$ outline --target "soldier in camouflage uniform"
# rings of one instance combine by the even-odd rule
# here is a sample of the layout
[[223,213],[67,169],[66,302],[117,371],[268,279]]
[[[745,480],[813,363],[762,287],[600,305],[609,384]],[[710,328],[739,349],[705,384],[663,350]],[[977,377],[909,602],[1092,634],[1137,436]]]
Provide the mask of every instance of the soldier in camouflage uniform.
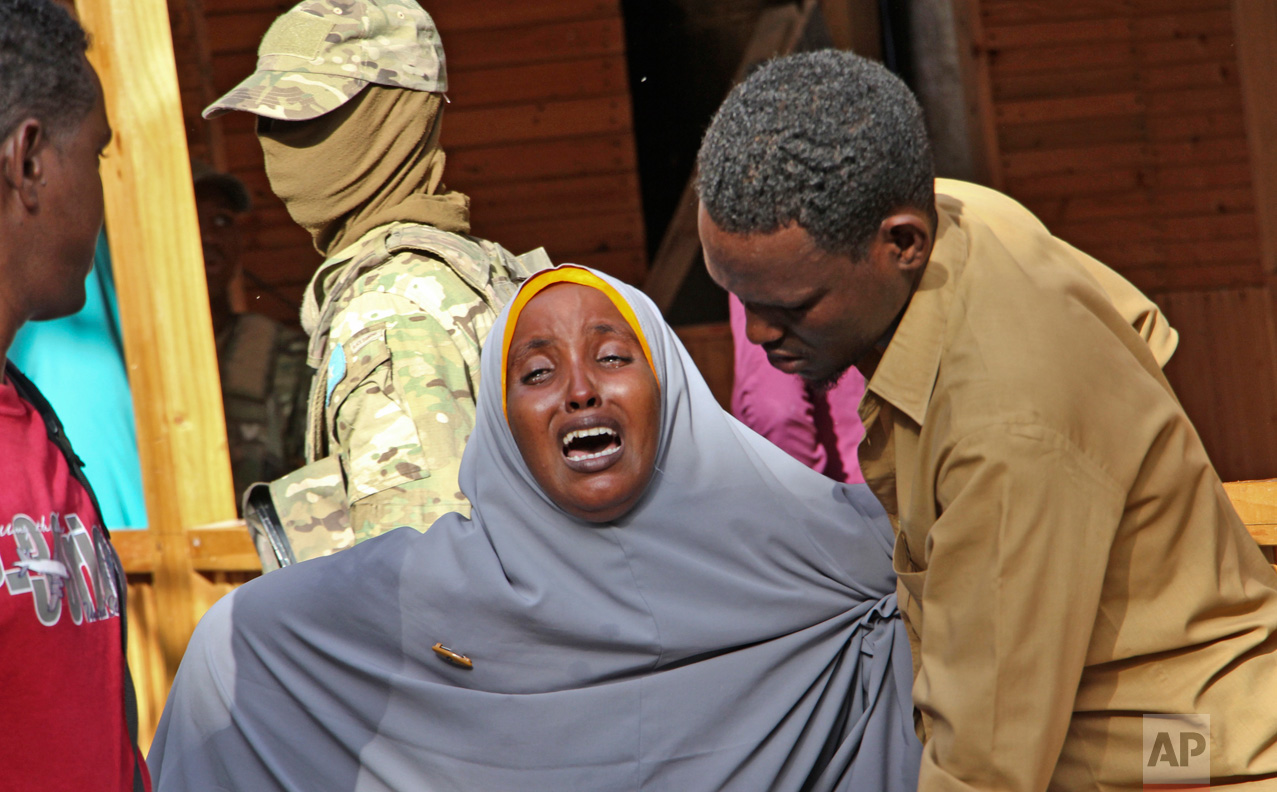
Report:
[[[255,113],[272,187],[327,257],[306,289],[301,321],[310,338],[308,362],[318,370],[311,389],[306,447],[309,465],[268,486],[297,560],[326,554],[404,524],[423,530],[445,512],[470,510],[456,483],[460,459],[473,425],[481,346],[498,311],[527,274],[550,264],[542,249],[518,258],[494,243],[469,236],[468,198],[442,189],[443,152],[438,148],[438,124],[447,83],[442,45],[431,17],[411,0],[305,0],[280,17],[262,38],[256,72],[205,111],[206,118],[231,109]],[[417,168],[423,177],[406,192],[401,173]],[[380,169],[386,185],[350,178]],[[314,196],[330,189],[332,207]],[[405,150],[403,140],[422,139]]]
[[201,160],[192,160],[192,171],[210,305],[217,352],[234,487],[238,498],[252,483],[276,478],[304,465],[305,421],[312,371],[307,364],[307,336],[264,315],[232,311],[229,286],[239,272],[242,247],[241,218],[252,206],[247,189],[237,177],[217,171]]

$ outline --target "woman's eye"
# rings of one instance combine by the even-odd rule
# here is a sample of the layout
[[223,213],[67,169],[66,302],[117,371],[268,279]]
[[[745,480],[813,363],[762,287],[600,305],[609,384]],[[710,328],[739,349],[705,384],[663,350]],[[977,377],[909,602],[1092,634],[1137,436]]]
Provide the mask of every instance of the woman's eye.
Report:
[[628,356],[617,354],[606,354],[599,357],[599,362],[611,366],[622,366],[632,362],[632,358]]
[[523,384],[528,385],[535,384],[544,380],[550,374],[550,369],[546,368],[536,368],[524,374],[520,380]]

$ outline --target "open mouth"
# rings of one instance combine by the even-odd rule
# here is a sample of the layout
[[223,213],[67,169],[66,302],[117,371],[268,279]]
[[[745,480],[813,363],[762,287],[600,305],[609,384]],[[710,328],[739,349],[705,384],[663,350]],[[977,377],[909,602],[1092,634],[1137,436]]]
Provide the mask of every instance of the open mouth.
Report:
[[580,463],[612,456],[620,451],[622,447],[621,439],[617,432],[607,426],[597,426],[589,428],[574,430],[564,435],[562,442],[563,452],[568,461]]

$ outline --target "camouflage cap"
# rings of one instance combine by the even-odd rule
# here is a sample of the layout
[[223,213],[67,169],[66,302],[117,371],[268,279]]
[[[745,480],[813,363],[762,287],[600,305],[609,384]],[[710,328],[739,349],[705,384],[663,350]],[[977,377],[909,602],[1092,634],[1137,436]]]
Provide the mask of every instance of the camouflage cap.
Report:
[[442,44],[432,18],[413,0],[304,0],[274,21],[259,45],[256,72],[203,111],[207,119],[235,109],[282,120],[307,120],[326,114],[351,99],[370,83],[421,91],[442,92],[448,88]]

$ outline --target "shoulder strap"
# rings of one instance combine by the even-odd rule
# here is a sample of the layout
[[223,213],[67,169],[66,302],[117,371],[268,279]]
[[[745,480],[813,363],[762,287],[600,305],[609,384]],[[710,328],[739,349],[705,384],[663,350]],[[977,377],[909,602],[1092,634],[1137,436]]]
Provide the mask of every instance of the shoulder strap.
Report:
[[390,255],[412,250],[428,253],[441,260],[471,286],[478,291],[486,293],[491,280],[492,270],[489,253],[483,248],[478,239],[467,235],[443,231],[433,226],[417,223],[401,223],[394,225],[386,240],[386,246]]
[[[52,407],[35,385],[18,370],[11,361],[6,361],[5,374],[13,384],[21,397],[33,405],[44,421],[49,439],[67,459],[69,469],[73,476],[82,486],[88,494],[91,502],[101,520],[102,511],[92,488],[83,472],[84,463],[75,453],[61,423]],[[103,524],[103,531],[108,529]]]
[[[333,316],[336,312],[339,299],[361,275],[388,259],[383,238],[374,234],[383,234],[389,230],[390,226],[375,230],[361,239],[360,248],[353,257],[345,262],[321,265],[315,279],[334,277],[334,282],[324,292],[321,304],[316,301],[314,287],[308,288],[302,311],[302,322],[310,336],[308,362],[312,367],[319,368],[327,343]],[[331,275],[334,270],[337,274]]]

